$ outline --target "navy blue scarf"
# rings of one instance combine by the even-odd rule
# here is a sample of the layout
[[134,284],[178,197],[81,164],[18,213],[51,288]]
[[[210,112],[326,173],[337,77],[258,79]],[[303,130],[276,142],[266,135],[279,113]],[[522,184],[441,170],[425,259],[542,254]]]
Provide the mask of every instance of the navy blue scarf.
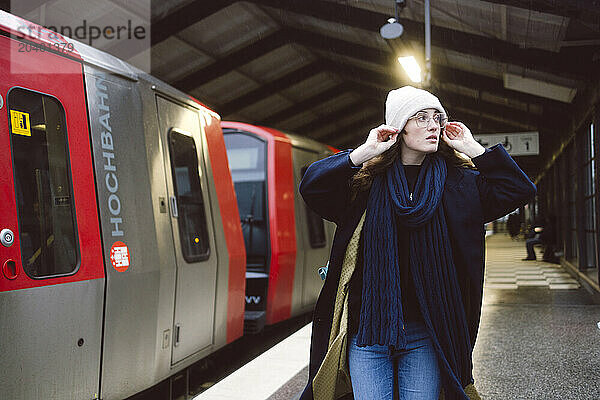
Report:
[[398,229],[407,229],[409,238],[409,265],[422,315],[437,351],[439,364],[443,373],[446,399],[467,399],[463,389],[471,380],[471,353],[470,338],[442,203],[442,198],[447,172],[446,160],[436,154],[426,155],[417,180],[411,201],[403,165],[400,158],[384,173],[375,177],[369,195],[365,222],[362,234],[364,270],[361,310],[357,344],[363,346],[378,344],[392,346],[401,349],[406,346],[400,288],[400,275],[398,240]]

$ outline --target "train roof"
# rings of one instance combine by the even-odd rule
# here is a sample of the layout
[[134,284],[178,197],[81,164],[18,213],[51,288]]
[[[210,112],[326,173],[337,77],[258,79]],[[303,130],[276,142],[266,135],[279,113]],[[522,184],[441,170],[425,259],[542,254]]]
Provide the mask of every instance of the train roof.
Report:
[[220,115],[200,101],[153,76],[126,62],[110,54],[56,32],[7,12],[0,10],[0,29],[12,35],[40,45],[45,45],[49,48],[59,43],[69,43],[73,45],[73,50],[53,51],[68,57],[104,70],[110,73],[132,81],[138,81],[143,80],[150,83],[157,92],[168,95],[197,108],[200,106],[220,120]]
[[273,137],[288,140],[292,146],[309,150],[321,153],[326,152],[337,152],[338,150],[328,145],[309,138],[287,132],[282,131],[269,127],[259,126],[241,122],[229,121],[221,121],[221,127],[225,128],[248,131],[259,135]]

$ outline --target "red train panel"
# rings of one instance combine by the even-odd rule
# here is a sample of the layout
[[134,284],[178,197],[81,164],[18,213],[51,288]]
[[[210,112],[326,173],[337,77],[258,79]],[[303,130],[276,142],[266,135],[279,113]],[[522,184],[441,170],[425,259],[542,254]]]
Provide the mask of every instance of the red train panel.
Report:
[[[18,51],[18,42],[0,35],[0,53],[11,55],[0,59],[0,92],[7,96],[6,107],[10,108],[8,101],[9,93],[13,85],[41,94],[50,93],[64,107],[70,159],[70,171],[72,182],[72,203],[77,215],[77,236],[80,252],[79,266],[72,274],[43,279],[35,279],[24,273],[22,262],[20,237],[17,219],[17,209],[14,190],[2,190],[0,196],[3,205],[2,218],[5,223],[4,228],[8,227],[15,233],[15,243],[10,247],[0,247],[0,258],[4,261],[10,259],[16,263],[16,276],[12,279],[0,279],[0,291],[20,289],[95,279],[104,277],[95,193],[95,188],[90,148],[89,135],[85,134],[88,130],[88,121],[86,112],[82,68],[82,64],[48,52],[38,52],[34,54]],[[10,151],[2,151],[0,155],[0,162],[6,173],[0,175],[0,185],[4,188],[15,188],[13,164]],[[8,112],[1,112],[0,117],[0,124],[3,134],[0,135],[0,146],[5,149],[11,149],[11,133],[9,129]]]
[[227,161],[227,155],[218,116],[216,113],[215,117],[208,121],[205,130],[209,154],[213,171],[213,175],[219,202],[220,214],[227,243],[229,262],[229,282],[227,324],[227,343],[243,336],[244,307],[245,309],[244,297],[246,284],[245,273],[246,254],[244,246],[240,245],[243,241],[243,237],[239,219],[238,209],[235,194]]
[[259,127],[243,123],[231,122],[221,122],[222,127],[250,132],[260,137],[267,142],[267,166],[269,217],[269,231],[271,242],[271,247],[269,267],[269,282],[267,294],[266,317],[266,324],[272,324],[286,319],[291,316],[292,297],[296,258],[296,235],[294,201],[295,191],[292,164],[292,147],[291,142],[286,135],[274,129]]

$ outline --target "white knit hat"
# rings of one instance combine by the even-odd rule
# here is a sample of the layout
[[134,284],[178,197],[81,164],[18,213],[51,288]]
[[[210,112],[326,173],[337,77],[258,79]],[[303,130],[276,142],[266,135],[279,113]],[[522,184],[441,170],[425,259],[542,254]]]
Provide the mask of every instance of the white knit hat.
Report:
[[385,113],[386,124],[397,128],[401,130],[403,129],[408,119],[419,111],[429,108],[433,108],[445,114],[446,113],[439,100],[436,96],[427,91],[410,86],[405,86],[389,92],[386,100]]

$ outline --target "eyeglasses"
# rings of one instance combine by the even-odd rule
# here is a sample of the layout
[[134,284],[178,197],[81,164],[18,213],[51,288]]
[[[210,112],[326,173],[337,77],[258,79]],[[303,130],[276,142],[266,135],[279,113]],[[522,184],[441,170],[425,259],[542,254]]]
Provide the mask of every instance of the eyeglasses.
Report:
[[440,128],[444,128],[446,124],[448,119],[446,114],[440,113],[435,113],[431,116],[425,112],[419,112],[414,116],[407,119],[415,119],[417,126],[421,128],[427,127],[432,118],[440,127]]

